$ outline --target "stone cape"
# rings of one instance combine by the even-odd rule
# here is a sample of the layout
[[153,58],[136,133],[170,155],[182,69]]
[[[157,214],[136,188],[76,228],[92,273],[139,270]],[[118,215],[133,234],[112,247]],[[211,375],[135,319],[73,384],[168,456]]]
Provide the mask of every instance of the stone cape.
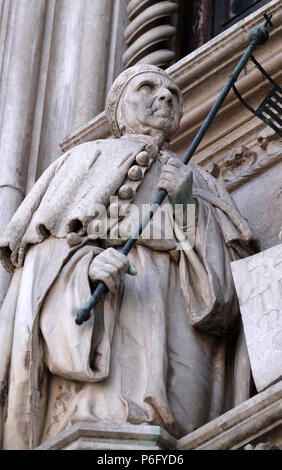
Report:
[[[61,431],[70,423],[85,420],[158,424],[178,436],[183,435],[220,414],[232,401],[232,393],[226,398],[225,358],[226,340],[222,337],[233,325],[238,313],[236,298],[229,264],[231,260],[253,253],[254,243],[250,230],[226,191],[209,175],[193,164],[194,196],[197,202],[197,227],[195,249],[180,253],[180,262],[176,264],[166,250],[165,241],[162,252],[140,244],[129,255],[139,274],[134,278],[127,276],[117,296],[107,295],[93,318],[81,327],[74,324],[76,310],[88,300],[91,290],[88,275],[89,264],[101,249],[85,240],[77,247],[70,248],[65,240],[72,220],[80,219],[85,235],[89,216],[89,207],[94,201],[107,205],[109,197],[120,187],[136,155],[145,144],[131,139],[124,154],[125,139],[84,143],[61,157],[44,173],[12,219],[0,243],[4,262],[11,269],[10,253],[16,269],[0,315],[0,340],[4,346],[1,357],[1,409],[4,448],[32,448]],[[145,177],[141,187],[151,203],[155,188],[147,187]]]
[[58,238],[63,238],[74,230],[73,225],[79,220],[82,226],[81,231],[85,236],[88,224],[95,216],[95,203],[107,206],[110,196],[114,194],[121,184],[136,155],[146,144],[132,140],[126,141],[122,139],[107,139],[100,144],[100,141],[90,142],[78,145],[60,157],[51,165],[47,169],[39,179],[18,209],[13,217],[0,241],[2,249],[2,261],[8,270],[13,271],[14,267],[19,267],[23,264],[26,248],[30,245],[40,243],[50,234]]

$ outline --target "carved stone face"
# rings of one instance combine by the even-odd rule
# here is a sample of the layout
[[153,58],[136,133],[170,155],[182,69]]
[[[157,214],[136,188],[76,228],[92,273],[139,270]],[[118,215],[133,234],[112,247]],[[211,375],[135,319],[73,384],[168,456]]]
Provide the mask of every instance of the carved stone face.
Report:
[[118,111],[118,118],[119,126],[123,128],[122,134],[127,133],[145,134],[153,136],[162,133],[168,141],[176,131],[179,125],[182,114],[182,99],[178,88],[174,82],[168,77],[152,72],[147,72],[134,77],[128,84],[121,98]]

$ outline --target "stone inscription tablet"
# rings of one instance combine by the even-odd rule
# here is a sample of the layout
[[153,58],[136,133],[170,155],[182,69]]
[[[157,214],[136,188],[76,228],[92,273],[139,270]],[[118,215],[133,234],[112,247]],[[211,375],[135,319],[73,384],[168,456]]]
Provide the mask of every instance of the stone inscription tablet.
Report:
[[280,244],[253,256],[230,263],[238,296],[243,323],[253,376],[258,391],[261,391],[282,377],[282,244]]

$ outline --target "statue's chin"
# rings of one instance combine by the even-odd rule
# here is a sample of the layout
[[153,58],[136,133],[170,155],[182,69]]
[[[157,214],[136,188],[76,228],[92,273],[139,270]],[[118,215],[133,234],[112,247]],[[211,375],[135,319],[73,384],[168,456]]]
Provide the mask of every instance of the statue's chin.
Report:
[[169,140],[175,133],[177,129],[176,123],[171,119],[171,113],[167,116],[163,110],[163,114],[161,113],[154,117],[157,119],[152,120],[151,124],[150,133],[151,135],[162,134],[166,137],[166,140]]
[[176,130],[171,128],[170,126],[166,127],[167,126],[161,126],[163,127],[157,126],[159,127],[151,128],[150,131],[150,135],[154,136],[158,134],[159,134],[163,135],[166,141],[169,141],[172,137],[175,134]]
[[131,127],[127,125],[124,125],[122,134],[135,134],[152,136],[153,137],[157,135],[162,135],[166,141],[169,141],[171,137],[175,134],[176,130],[172,129],[171,122],[169,123],[167,122],[167,118],[159,118],[157,122],[151,122],[150,125],[140,125]]

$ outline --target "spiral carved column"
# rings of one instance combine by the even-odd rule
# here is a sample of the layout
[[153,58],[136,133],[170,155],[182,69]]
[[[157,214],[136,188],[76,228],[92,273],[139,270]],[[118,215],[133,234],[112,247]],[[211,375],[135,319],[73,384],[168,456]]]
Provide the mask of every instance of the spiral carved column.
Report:
[[175,59],[175,54],[172,44],[172,40],[176,33],[176,28],[172,25],[173,17],[177,10],[177,5],[175,1],[138,0],[130,0],[127,7],[127,11],[129,19],[129,24],[125,31],[125,39],[128,47],[123,56],[123,63],[126,68],[138,63],[149,63],[162,67],[166,67]]

